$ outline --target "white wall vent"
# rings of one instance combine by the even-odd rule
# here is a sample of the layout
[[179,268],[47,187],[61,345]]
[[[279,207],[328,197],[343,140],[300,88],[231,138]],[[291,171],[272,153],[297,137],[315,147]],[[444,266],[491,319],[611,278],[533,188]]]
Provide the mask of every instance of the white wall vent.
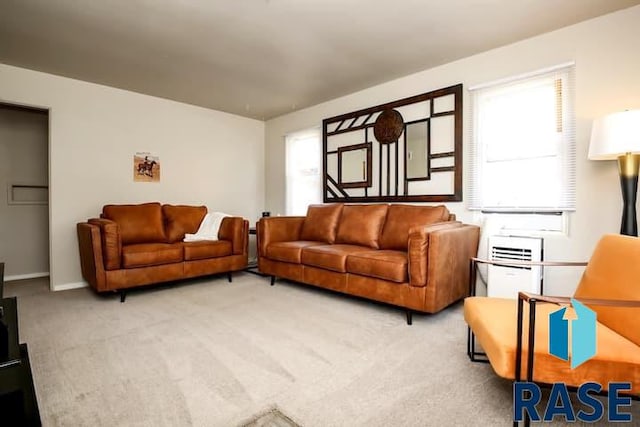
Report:
[[[502,266],[490,264],[488,268],[487,285],[487,295],[491,297],[510,298],[517,298],[518,292],[522,291],[540,294],[542,282],[542,266]],[[488,251],[491,261],[543,261],[543,238],[506,236],[489,236]]]

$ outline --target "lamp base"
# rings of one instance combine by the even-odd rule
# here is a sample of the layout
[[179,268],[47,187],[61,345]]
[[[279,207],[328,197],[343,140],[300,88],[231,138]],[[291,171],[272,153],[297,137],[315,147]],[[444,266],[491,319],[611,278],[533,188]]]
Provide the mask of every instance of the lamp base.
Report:
[[623,201],[623,210],[621,228],[620,233],[624,235],[638,236],[636,208],[637,187],[638,183],[638,176],[640,168],[640,155],[628,153],[618,157],[619,172]]

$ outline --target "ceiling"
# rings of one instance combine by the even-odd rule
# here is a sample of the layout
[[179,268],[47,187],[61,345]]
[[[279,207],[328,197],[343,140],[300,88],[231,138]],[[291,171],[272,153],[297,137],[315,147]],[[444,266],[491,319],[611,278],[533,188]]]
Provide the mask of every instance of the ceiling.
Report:
[[640,3],[634,0],[339,0],[0,0],[0,62],[143,93],[264,120],[360,90],[396,78]]

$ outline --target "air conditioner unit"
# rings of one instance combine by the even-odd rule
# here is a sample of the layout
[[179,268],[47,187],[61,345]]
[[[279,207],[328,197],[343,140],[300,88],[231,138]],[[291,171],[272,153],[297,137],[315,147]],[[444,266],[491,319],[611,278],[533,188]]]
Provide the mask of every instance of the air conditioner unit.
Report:
[[[517,298],[518,292],[523,291],[541,294],[542,288],[542,266],[502,266],[489,264],[487,276],[487,295],[491,297],[510,298]],[[488,253],[491,261],[543,261],[543,239],[532,237],[506,236],[490,236],[488,243]]]

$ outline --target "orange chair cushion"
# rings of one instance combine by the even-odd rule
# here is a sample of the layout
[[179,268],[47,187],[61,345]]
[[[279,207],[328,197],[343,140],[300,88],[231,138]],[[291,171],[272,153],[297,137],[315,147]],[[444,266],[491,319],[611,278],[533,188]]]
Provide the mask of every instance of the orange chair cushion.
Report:
[[[547,383],[564,382],[568,385],[577,386],[589,381],[600,383],[606,389],[608,382],[631,382],[633,394],[640,392],[640,347],[599,322],[596,327],[597,342],[596,356],[572,370],[569,363],[549,354],[549,326],[548,317],[551,312],[558,310],[560,306],[554,304],[538,303],[536,309],[536,326],[533,380],[537,382]],[[477,341],[486,353],[496,374],[506,379],[515,379],[516,348],[517,300],[482,297],[469,297],[464,300],[464,318],[475,335]],[[521,379],[525,380],[527,362],[526,357],[528,334],[528,304],[525,303],[523,334],[523,349]],[[567,314],[571,315],[572,309],[568,309]]]
[[388,250],[377,250],[373,251],[361,252],[347,256],[346,270],[350,273],[401,283],[408,282],[407,263],[407,252]]
[[317,241],[329,243],[334,243],[336,236],[336,231],[343,207],[343,204],[327,204],[325,205],[311,205],[308,207],[307,214],[304,220],[300,236],[300,240],[313,241]]
[[[620,235],[605,235],[598,243],[586,268],[574,296],[576,299],[587,298],[622,300],[640,300],[640,238]],[[589,306],[596,312],[598,321],[640,346],[640,312],[639,308],[600,306]]]
[[348,205],[344,206],[340,220],[336,237],[336,243],[358,245],[366,246],[371,248],[378,249],[379,245],[380,232],[384,223],[388,207],[385,203],[378,205]]
[[437,222],[448,221],[449,217],[449,211],[444,205],[434,206],[423,206],[401,205],[395,204],[389,206],[384,225],[379,242],[380,248],[406,251],[408,246],[408,241],[409,231],[412,227],[429,225]]

